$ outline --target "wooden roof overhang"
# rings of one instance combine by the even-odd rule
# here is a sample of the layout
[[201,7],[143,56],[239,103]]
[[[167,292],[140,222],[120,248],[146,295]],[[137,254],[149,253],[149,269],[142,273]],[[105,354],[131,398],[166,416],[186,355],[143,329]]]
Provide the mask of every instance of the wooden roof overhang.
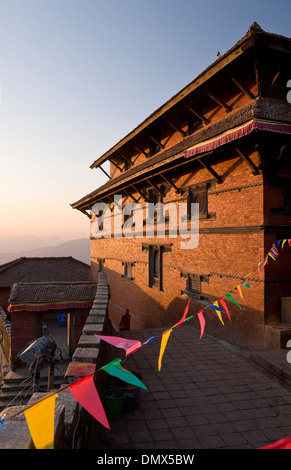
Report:
[[252,138],[250,134],[235,141],[227,143],[216,149],[204,152],[200,152],[196,155],[185,158],[186,152],[192,147],[206,140],[217,136],[231,129],[244,124],[253,119],[274,120],[272,121],[291,123],[290,104],[286,103],[277,103],[274,108],[272,99],[262,98],[259,100],[253,100],[244,107],[230,113],[226,117],[188,137],[172,147],[161,152],[153,157],[121,174],[118,177],[111,179],[102,186],[73,204],[72,207],[79,210],[89,216],[88,211],[98,201],[107,202],[113,201],[114,194],[120,194],[127,195],[138,192],[146,200],[146,196],[143,190],[139,188],[140,184],[156,187],[158,191],[160,186],[155,184],[155,178],[159,177],[160,183],[163,180],[174,187],[178,193],[182,189],[176,187],[173,178],[178,170],[185,170],[195,161],[200,165],[206,167],[210,174],[219,184],[221,181],[221,176],[216,173],[209,162],[209,157],[213,161],[219,161],[221,153],[228,147],[232,147],[249,165],[255,175],[258,171],[257,167],[253,163],[240,149],[240,143],[247,138]]
[[[103,162],[110,161],[116,165],[112,160],[117,156],[122,157],[125,161],[129,160],[124,150],[128,145],[141,153],[144,153],[143,149],[138,145],[138,139],[145,135],[155,139],[149,130],[160,121],[166,122],[171,126],[175,128],[175,124],[171,121],[171,112],[175,111],[178,107],[184,107],[189,110],[206,125],[209,123],[206,117],[191,105],[190,98],[199,91],[203,90],[203,94],[224,108],[228,113],[230,109],[227,104],[212,92],[210,84],[211,80],[216,79],[222,71],[244,94],[248,95],[250,99],[254,98],[253,94],[240,83],[240,79],[234,76],[235,74],[233,66],[235,61],[243,55],[246,56],[248,51],[252,50],[256,46],[267,46],[269,50],[272,49],[291,52],[291,40],[281,36],[264,32],[257,24],[254,24],[243,38],[227,52],[210,65],[207,69],[164,104],[155,111],[140,124],[99,158],[93,162],[90,168],[100,168],[108,176],[102,167]],[[255,64],[255,73],[258,74],[257,64]],[[176,128],[179,132],[184,133],[181,129]],[[160,141],[156,143],[160,146]],[[284,45],[281,40],[285,41]]]
[[[110,201],[114,195],[123,191],[124,196],[135,191],[146,197],[137,184],[146,183],[155,187],[154,178],[158,176],[175,188],[174,182],[167,176],[177,168],[187,165],[195,160],[207,168],[212,176],[220,183],[221,179],[207,163],[207,158],[210,153],[206,152],[185,161],[185,151],[190,147],[201,141],[208,139],[235,126],[246,122],[254,116],[270,119],[270,111],[272,107],[260,93],[255,97],[232,74],[238,58],[247,61],[251,60],[254,66],[254,71],[259,91],[260,87],[260,79],[257,64],[253,63],[257,56],[253,51],[263,46],[268,50],[277,50],[284,54],[291,54],[291,40],[277,35],[264,32],[258,25],[254,24],[245,36],[231,49],[224,55],[219,58],[193,81],[152,114],[136,128],[92,164],[91,168],[100,168],[110,180],[105,184],[73,204],[71,204],[72,208],[77,209],[89,216],[88,212],[94,203],[100,201]],[[167,149],[160,146],[159,152],[140,164],[136,164],[112,179],[101,166],[104,162],[109,161],[118,167],[118,157],[130,162],[128,148],[133,148],[140,153],[145,153],[139,144],[144,136],[149,136],[152,128],[159,123],[166,122],[174,127],[171,121],[171,114],[182,108],[187,108],[203,122],[203,127],[190,136],[183,135],[183,139],[177,144]],[[233,111],[213,93],[211,85],[217,80],[222,81],[226,76],[245,94],[252,100],[245,106]],[[192,106],[193,98],[199,96],[204,93],[227,111],[224,118],[218,121],[210,122]],[[275,113],[274,119],[281,121],[290,117],[290,104],[287,111],[283,105],[280,113]],[[278,111],[281,105],[276,104],[274,110]],[[248,161],[254,172],[258,170]],[[274,77],[273,86],[279,74]]]

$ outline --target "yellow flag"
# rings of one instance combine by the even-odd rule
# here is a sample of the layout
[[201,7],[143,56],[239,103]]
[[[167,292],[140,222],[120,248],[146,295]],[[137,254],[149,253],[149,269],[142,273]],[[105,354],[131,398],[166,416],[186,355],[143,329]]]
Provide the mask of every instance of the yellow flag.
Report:
[[24,413],[28,426],[29,430],[35,446],[38,449],[52,449],[54,446],[54,423],[55,401],[57,394],[52,394],[47,397],[40,400],[30,407],[24,411]]
[[170,335],[172,331],[172,327],[171,329],[165,331],[162,336],[161,342],[160,353],[158,361],[158,366],[159,372],[161,369],[162,359],[168,340]]
[[[215,310],[215,311],[219,318],[222,324],[224,325],[224,323],[222,317],[222,316],[219,310]],[[213,302],[213,306],[214,305],[218,307],[219,307],[218,301],[214,301],[216,302]]]

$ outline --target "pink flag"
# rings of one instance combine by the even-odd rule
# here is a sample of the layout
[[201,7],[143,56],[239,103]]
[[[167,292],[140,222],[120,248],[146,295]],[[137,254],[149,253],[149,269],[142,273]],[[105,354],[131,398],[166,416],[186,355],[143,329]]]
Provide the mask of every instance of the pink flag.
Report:
[[173,326],[176,327],[182,324],[184,321],[188,313],[189,309],[190,300],[189,300],[184,312],[182,318],[179,320],[180,321]]
[[201,339],[204,333],[205,321],[205,319],[203,315],[203,310],[199,310],[201,311],[197,312],[198,317],[200,324],[201,330],[200,339]]
[[116,347],[120,348],[125,349],[126,353],[126,356],[132,353],[141,347],[141,342],[137,340],[126,339],[120,337],[110,336],[94,335],[97,337]]
[[90,374],[69,386],[69,389],[71,393],[81,406],[85,409],[98,421],[106,428],[110,429],[109,423],[98,393],[93,379],[94,374]]

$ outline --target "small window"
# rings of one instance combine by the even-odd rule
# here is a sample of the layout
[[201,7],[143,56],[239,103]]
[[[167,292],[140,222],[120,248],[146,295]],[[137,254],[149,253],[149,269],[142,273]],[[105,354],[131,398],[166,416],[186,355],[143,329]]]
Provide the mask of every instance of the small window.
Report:
[[206,296],[202,294],[202,282],[204,283],[208,283],[208,276],[194,273],[187,273],[182,272],[181,275],[185,280],[186,282],[185,289],[181,291],[181,295],[186,295],[190,298],[194,300],[208,300]]
[[149,287],[158,287],[163,292],[163,260],[164,254],[171,251],[171,244],[161,245],[154,245],[142,244],[142,250],[148,252],[149,266]]
[[121,275],[122,279],[126,279],[132,281],[134,280],[134,276],[133,278],[132,274],[134,263],[128,262],[123,262],[124,270],[124,272],[122,276]]
[[[148,193],[148,202],[151,204],[158,205],[156,204],[161,204],[160,209],[160,211],[155,211],[154,214],[154,222],[159,222],[163,221],[164,214],[163,207],[163,195],[160,193],[154,190],[149,190]],[[160,216],[158,219],[158,215]],[[156,206],[157,208],[159,207],[157,206]]]
[[199,217],[203,218],[207,218],[209,217],[208,210],[208,192],[206,184],[205,186],[201,187],[193,188],[189,188],[187,202],[188,207],[187,210],[188,220],[192,219],[191,218],[191,203],[198,203],[199,205]]

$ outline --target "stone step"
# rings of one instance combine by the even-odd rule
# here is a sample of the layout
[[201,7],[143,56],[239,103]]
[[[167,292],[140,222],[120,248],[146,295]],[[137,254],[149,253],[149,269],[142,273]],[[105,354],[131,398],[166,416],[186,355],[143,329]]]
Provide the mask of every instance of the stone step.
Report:
[[[5,381],[3,384],[0,391],[0,395],[2,394],[13,393],[17,392],[16,393],[25,387],[29,385],[26,384],[32,384],[33,380],[32,377],[27,377],[27,379],[20,382],[16,381],[7,383]],[[57,376],[59,377],[54,377],[54,383],[57,384],[61,385],[63,383],[64,377],[65,376]],[[42,386],[46,384],[47,384],[48,378],[49,377],[41,377],[39,381],[40,385]]]

